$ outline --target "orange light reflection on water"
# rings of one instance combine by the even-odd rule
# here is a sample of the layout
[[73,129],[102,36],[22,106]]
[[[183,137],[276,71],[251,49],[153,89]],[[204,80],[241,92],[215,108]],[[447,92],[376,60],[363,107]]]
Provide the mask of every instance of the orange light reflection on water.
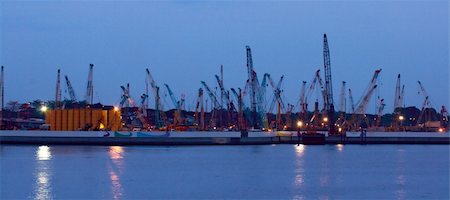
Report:
[[122,199],[123,193],[123,188],[120,181],[120,176],[123,172],[123,162],[124,154],[125,152],[123,147],[119,146],[110,146],[109,149],[108,153],[111,160],[112,161],[110,165],[108,166],[109,170],[109,176],[111,183],[111,190],[113,199]]

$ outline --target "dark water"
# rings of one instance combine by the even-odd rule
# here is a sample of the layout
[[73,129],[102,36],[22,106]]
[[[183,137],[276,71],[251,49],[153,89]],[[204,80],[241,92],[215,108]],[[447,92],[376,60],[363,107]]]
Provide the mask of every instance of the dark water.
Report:
[[449,199],[449,146],[445,145],[327,145],[323,146],[285,145],[251,146],[190,146],[168,147],[136,146],[121,147],[117,146],[23,146],[1,145],[0,150],[0,162],[1,172],[0,199],[181,199]]

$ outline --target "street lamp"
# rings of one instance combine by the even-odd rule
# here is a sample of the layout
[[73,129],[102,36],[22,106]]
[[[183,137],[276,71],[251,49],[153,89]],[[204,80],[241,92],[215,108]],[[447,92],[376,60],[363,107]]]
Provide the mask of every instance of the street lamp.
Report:
[[40,108],[40,111],[45,113],[48,109],[48,107],[44,105]]
[[300,128],[302,128],[303,124],[303,122],[302,121],[298,121],[297,123],[297,127]]

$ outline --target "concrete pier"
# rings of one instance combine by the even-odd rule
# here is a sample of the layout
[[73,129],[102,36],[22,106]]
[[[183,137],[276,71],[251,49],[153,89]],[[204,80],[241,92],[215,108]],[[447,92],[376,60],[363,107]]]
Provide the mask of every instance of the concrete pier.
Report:
[[[295,132],[282,131],[276,132],[248,132],[248,134],[237,132],[115,132],[97,131],[93,132],[79,131],[0,131],[0,144],[31,144],[48,145],[52,144],[63,145],[144,145],[252,145],[275,144],[304,144],[306,136]],[[323,144],[446,144],[450,144],[450,137],[448,132],[444,133],[424,132],[369,132],[363,136],[358,132],[349,132],[345,135],[333,136],[326,136]]]

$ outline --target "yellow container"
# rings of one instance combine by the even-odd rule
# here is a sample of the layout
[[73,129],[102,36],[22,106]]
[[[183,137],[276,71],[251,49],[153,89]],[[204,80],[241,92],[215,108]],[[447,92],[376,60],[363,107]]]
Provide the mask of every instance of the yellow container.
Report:
[[80,128],[80,116],[79,112],[80,113],[79,109],[74,109],[73,112],[73,122],[74,130],[79,130]]
[[68,128],[68,110],[61,110],[62,115],[61,120],[61,130],[66,131]]
[[86,123],[86,114],[85,109],[80,109],[79,112],[79,126],[82,130],[85,127]]
[[74,129],[74,123],[73,114],[74,110],[72,109],[68,110],[67,111],[67,130],[69,131],[73,131]]

